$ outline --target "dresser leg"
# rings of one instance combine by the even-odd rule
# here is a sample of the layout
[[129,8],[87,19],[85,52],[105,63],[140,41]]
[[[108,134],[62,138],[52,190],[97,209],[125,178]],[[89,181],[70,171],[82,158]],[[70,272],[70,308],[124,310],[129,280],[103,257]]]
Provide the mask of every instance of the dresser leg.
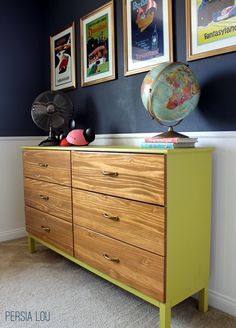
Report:
[[200,290],[199,294],[199,298],[198,307],[199,311],[203,312],[207,312],[208,310],[208,288],[206,287],[201,290]]
[[170,328],[171,326],[171,307],[169,305],[165,304],[160,304],[159,308],[160,310],[160,328]]
[[36,250],[35,245],[35,241],[32,237],[28,236],[28,249],[30,253],[34,253]]

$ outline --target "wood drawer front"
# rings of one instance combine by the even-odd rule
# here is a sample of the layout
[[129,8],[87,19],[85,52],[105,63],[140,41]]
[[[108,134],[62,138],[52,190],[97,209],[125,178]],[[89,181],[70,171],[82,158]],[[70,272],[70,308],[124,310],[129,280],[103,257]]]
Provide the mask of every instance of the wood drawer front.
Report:
[[32,208],[25,206],[26,224],[26,230],[30,233],[51,244],[64,251],[68,254],[73,255],[73,240],[72,223],[70,223],[55,217]]
[[[100,271],[121,282],[153,298],[163,302],[165,298],[164,295],[164,272],[165,258],[113,239],[94,232],[90,230],[74,225],[74,248],[75,257]],[[112,258],[114,260],[119,259],[119,263],[104,258],[103,256]]]
[[72,151],[72,183],[73,187],[89,190],[136,200],[162,205],[164,205],[165,174],[164,161],[164,155],[141,154],[97,153],[85,153]]
[[71,186],[71,177],[70,156],[70,152],[68,151],[33,150],[23,151],[24,169],[24,176],[37,179],[69,186]]
[[73,189],[73,213],[74,223],[126,242],[158,254],[164,256],[165,254],[165,224],[164,219],[165,211],[163,207],[110,196],[100,194],[77,189]]
[[71,222],[72,220],[71,190],[71,188],[69,187],[59,185],[45,182],[28,178],[24,178],[24,182],[25,204],[29,206],[63,219]]

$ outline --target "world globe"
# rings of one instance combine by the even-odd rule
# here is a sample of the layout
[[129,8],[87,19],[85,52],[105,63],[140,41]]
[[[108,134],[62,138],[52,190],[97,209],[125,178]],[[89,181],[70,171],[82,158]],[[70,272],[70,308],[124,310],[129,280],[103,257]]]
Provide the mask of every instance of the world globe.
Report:
[[173,133],[173,127],[178,124],[197,107],[200,95],[200,87],[196,77],[188,66],[183,63],[174,62],[176,63],[164,63],[157,66],[147,73],[141,85],[141,97],[144,106],[154,120],[155,119],[161,124],[169,127],[169,134],[165,133],[163,137],[173,136],[179,133]]

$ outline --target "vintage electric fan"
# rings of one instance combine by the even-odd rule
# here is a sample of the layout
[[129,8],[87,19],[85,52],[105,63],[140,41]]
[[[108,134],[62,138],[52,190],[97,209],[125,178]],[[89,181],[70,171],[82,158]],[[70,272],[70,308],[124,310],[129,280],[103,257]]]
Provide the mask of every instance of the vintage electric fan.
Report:
[[31,114],[33,120],[36,125],[40,128],[48,133],[48,138],[40,143],[39,146],[52,146],[58,144],[58,140],[55,136],[62,131],[67,128],[69,122],[72,117],[73,111],[73,105],[70,99],[65,93],[57,91],[56,92],[50,91],[45,91],[38,96],[34,101],[32,105]]

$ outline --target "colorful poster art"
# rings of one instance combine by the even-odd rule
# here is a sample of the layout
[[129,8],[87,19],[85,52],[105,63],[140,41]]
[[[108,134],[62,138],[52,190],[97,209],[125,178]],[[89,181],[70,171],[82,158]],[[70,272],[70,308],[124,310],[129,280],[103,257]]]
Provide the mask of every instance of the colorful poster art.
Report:
[[109,71],[109,41],[108,20],[108,16],[107,14],[87,24],[86,25],[86,31],[87,47],[86,51],[87,69],[86,73],[87,77],[92,76],[98,74],[105,73]]
[[188,26],[192,29],[189,31],[190,35],[186,38],[189,40],[188,55],[189,60],[215,55],[232,51],[235,51],[236,47],[236,0],[198,0],[190,1],[188,0],[187,7],[187,19],[189,22]]
[[148,0],[136,1],[130,1],[131,20],[132,28],[132,61],[144,61],[152,59],[156,57],[163,56],[164,52],[163,35],[163,19],[162,0]]
[[54,41],[54,46],[55,52],[54,50],[55,62],[54,72],[55,76],[55,84],[57,87],[64,84],[72,81],[72,76],[71,55],[71,35],[72,34],[68,33]]
[[68,88],[75,87],[75,66],[74,59],[75,61],[74,50],[74,34],[73,36],[74,28],[74,25],[65,30],[51,37],[51,90],[58,90]]
[[87,86],[98,83],[104,82],[110,80],[115,79],[115,53],[114,30],[114,14],[113,1],[111,1],[81,18],[80,22],[81,38],[81,86]]
[[128,75],[148,70],[155,65],[164,62],[172,61],[172,30],[170,1],[161,0],[126,0],[124,3],[124,16],[125,51],[126,65],[125,74]]

